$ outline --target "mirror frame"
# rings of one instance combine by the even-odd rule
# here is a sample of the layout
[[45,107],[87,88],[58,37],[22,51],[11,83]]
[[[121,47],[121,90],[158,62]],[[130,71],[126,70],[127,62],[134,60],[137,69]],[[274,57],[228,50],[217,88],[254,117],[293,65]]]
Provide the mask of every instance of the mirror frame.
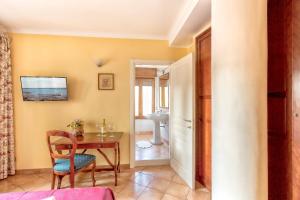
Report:
[[169,109],[169,102],[170,98],[168,94],[168,105],[163,107],[160,105],[162,105],[162,101],[161,94],[162,96],[161,91],[161,80],[166,80],[168,83],[167,82],[168,92],[169,90],[169,82],[168,82],[169,80],[169,73],[166,73],[160,76],[159,77],[159,108],[168,109]]

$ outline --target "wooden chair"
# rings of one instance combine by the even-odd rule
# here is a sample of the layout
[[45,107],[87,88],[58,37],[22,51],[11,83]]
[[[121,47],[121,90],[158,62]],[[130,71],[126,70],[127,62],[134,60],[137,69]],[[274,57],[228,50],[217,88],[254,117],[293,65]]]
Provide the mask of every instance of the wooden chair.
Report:
[[[76,154],[77,144],[75,136],[67,132],[55,130],[47,131],[47,140],[51,158],[53,169],[53,174],[51,188],[53,190],[55,186],[56,176],[58,177],[58,184],[57,188],[60,189],[62,180],[64,176],[69,175],[69,179],[71,188],[74,188],[74,178],[77,173],[84,170],[91,170],[91,176],[94,187],[95,185],[95,179],[94,175],[96,164],[96,158],[94,155],[84,154]],[[70,139],[72,144],[70,146],[69,154],[66,155],[59,152],[56,153],[52,148],[52,146],[50,138],[54,136],[63,137]]]

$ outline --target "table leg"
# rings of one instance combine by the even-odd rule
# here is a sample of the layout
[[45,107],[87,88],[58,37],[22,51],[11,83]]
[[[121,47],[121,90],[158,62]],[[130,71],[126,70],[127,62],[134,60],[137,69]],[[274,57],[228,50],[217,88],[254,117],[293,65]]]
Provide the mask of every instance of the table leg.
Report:
[[114,167],[115,181],[115,186],[117,186],[117,174],[118,170],[117,161],[117,145],[116,143],[114,150]]
[[118,157],[118,163],[117,167],[119,174],[120,172],[120,147],[119,143],[117,143]]
[[112,168],[113,169],[114,169],[114,165],[112,163],[106,155],[106,154],[99,149],[96,150],[104,157],[104,158],[107,162]]

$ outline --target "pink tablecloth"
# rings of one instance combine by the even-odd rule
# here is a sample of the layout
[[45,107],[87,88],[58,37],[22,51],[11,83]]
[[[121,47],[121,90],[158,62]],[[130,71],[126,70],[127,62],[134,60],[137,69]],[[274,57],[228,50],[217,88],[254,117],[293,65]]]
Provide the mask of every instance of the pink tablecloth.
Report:
[[47,191],[27,192],[22,192],[8,193],[0,194],[0,200],[40,200],[51,196],[55,197],[56,200],[115,200],[113,193],[109,188],[96,187],[93,187],[89,188],[81,188],[69,189],[51,190]]

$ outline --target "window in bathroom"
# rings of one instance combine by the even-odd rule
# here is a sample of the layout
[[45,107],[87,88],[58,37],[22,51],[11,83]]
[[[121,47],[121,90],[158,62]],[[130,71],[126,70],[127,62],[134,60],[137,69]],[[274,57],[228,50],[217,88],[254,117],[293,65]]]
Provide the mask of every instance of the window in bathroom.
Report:
[[142,88],[143,94],[142,93],[143,97],[143,104],[142,108],[143,112],[143,116],[147,115],[152,113],[152,86],[147,86],[149,85],[144,86],[143,84],[143,90]]
[[168,108],[169,106],[169,85],[168,80],[167,80],[160,78],[160,107],[163,108]]
[[164,91],[165,99],[164,97],[165,107],[169,107],[169,87],[164,87]]
[[137,84],[135,87],[135,116],[139,116],[139,87]]
[[143,78],[137,78],[136,80],[135,93],[135,114],[136,118],[145,118],[143,117],[154,112],[155,108],[155,93],[154,91],[155,87],[155,83],[154,79],[147,78],[149,79]]

